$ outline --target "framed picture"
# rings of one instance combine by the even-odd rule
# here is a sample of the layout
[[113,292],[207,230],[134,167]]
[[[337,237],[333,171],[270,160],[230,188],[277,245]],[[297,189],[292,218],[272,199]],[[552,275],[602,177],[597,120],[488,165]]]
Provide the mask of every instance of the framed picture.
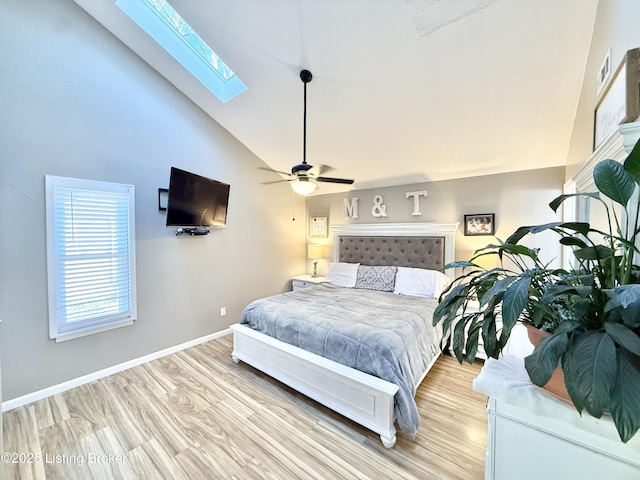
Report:
[[167,209],[168,193],[169,190],[165,188],[158,188],[158,207],[159,211],[166,211]]
[[492,214],[476,214],[464,215],[464,235],[468,236],[491,235],[495,235],[495,214],[491,213]]
[[597,103],[594,114],[594,135],[593,146],[594,150],[617,129],[618,125],[634,121],[640,116],[640,47],[627,51],[624,58],[613,75],[603,94]]
[[310,217],[310,237],[318,237],[327,238],[328,232],[327,217]]

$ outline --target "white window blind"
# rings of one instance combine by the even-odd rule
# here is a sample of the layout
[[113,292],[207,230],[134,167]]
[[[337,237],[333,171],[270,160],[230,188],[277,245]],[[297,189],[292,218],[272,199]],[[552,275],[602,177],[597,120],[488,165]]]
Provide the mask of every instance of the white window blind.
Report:
[[136,317],[134,214],[134,186],[128,185],[46,176],[47,200],[47,231],[50,337],[58,340],[71,338],[130,324]]

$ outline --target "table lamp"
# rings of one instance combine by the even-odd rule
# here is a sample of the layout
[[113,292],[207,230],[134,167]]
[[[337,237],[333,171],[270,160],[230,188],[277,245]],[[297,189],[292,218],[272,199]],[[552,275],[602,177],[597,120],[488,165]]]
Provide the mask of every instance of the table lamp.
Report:
[[317,270],[317,264],[319,259],[323,258],[322,245],[310,244],[307,251],[307,257],[314,260],[313,265],[314,266],[313,271],[312,277],[318,277]]

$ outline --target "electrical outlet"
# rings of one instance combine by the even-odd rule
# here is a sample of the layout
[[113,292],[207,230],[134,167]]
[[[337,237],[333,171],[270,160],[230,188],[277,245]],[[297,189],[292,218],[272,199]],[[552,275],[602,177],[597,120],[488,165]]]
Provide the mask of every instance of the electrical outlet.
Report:
[[220,310],[220,316],[226,316],[226,307],[221,307]]

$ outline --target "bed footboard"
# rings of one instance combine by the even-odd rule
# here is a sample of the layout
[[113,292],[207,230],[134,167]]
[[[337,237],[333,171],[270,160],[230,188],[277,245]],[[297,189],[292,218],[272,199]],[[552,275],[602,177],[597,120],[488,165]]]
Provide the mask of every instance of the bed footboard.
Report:
[[379,434],[384,446],[391,449],[396,443],[396,430],[394,424],[394,396],[398,389],[397,385],[348,367],[263,334],[243,325],[235,324],[230,326],[234,336],[234,345],[232,356],[234,362],[242,361],[289,386],[297,391]]

